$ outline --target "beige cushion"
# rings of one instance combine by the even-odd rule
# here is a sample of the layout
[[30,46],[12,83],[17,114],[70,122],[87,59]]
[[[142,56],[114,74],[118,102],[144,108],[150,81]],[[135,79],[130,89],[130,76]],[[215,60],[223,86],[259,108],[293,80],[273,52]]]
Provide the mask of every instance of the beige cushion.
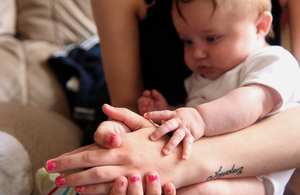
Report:
[[69,117],[69,107],[67,99],[64,92],[55,75],[48,65],[47,60],[52,52],[59,50],[61,46],[56,45],[45,41],[27,40],[29,41],[20,41],[12,36],[0,36],[0,92],[0,102],[7,102],[12,101],[21,103],[24,105],[30,105],[41,108],[49,109],[55,111]]
[[0,0],[0,11],[1,15],[0,20],[0,35],[8,34],[11,35],[15,35],[16,33],[16,1],[14,0]]
[[18,0],[18,32],[21,39],[26,39],[45,40],[50,42],[64,45],[64,44],[76,42],[84,38],[86,38],[96,33],[96,27],[93,21],[92,13],[89,0],[65,0],[61,1],[55,0]]
[[61,85],[58,81],[57,78],[47,62],[47,60],[52,53],[60,49],[60,46],[44,41],[31,40],[23,41],[24,50],[26,57],[26,63],[27,77],[26,81],[28,90],[28,105],[36,107],[40,107],[52,110],[62,114],[69,117],[69,105],[64,91]]
[[[57,156],[80,147],[81,143],[82,133],[79,128],[68,119],[59,114],[41,109],[35,108],[14,103],[0,103],[0,130],[8,133],[20,141],[29,154],[32,167],[32,174],[36,173],[37,169],[44,166],[46,161]],[[34,194],[38,194],[37,187],[34,182]]]
[[5,102],[10,101],[16,101],[21,102],[25,105],[27,102],[27,93],[28,93],[26,85],[26,61],[22,47],[22,42],[10,35],[4,36],[0,36],[0,85],[0,100]]

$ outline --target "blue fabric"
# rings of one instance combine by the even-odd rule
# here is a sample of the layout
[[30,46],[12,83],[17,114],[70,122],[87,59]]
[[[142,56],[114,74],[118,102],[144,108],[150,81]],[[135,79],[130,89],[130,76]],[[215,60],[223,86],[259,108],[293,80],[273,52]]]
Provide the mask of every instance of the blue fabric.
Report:
[[[55,53],[49,58],[48,63],[55,73],[59,81],[64,89],[68,99],[73,116],[76,116],[75,108],[85,108],[94,112],[92,119],[88,122],[84,122],[84,118],[73,118],[82,126],[83,123],[84,128],[88,128],[84,125],[90,126],[94,122],[96,127],[101,122],[107,118],[101,108],[104,103],[109,103],[109,97],[105,79],[102,64],[101,51],[97,37],[94,36],[77,44],[72,44],[65,47],[62,50]],[[72,77],[76,77],[79,81],[80,86],[77,92],[72,91],[67,88],[66,84],[70,79]],[[90,41],[91,42],[87,48],[86,43]]]

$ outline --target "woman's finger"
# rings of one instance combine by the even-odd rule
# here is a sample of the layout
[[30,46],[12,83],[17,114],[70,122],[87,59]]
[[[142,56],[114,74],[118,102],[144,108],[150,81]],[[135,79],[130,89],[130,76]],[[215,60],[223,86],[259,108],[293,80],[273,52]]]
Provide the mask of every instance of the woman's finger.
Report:
[[167,195],[176,195],[176,190],[175,186],[171,183],[167,183],[163,188],[163,192],[165,192],[162,194]]
[[145,194],[143,193],[143,189],[142,182],[140,174],[137,173],[133,173],[128,176],[128,195],[141,195]]
[[109,117],[114,120],[122,122],[130,129],[133,131],[139,130],[142,128],[146,128],[152,126],[152,123],[145,119],[141,116],[125,108],[123,108],[113,107],[107,104],[104,104],[102,108],[104,113]]
[[[127,179],[124,177],[120,177],[115,181],[117,181],[118,179],[118,183],[115,183],[111,182],[107,183],[99,184],[92,185],[80,186],[75,187],[75,189],[78,194],[87,194],[92,195],[105,194],[109,194],[111,191],[111,194],[109,195],[119,195],[117,194],[123,195],[123,194],[125,195],[127,190],[127,183],[124,183],[124,188],[121,184],[121,186],[119,186],[119,182],[122,182],[122,178],[125,178],[124,182],[127,182]],[[117,184],[116,185],[116,186],[113,185]],[[125,194],[124,192],[125,190]]]
[[94,141],[99,145],[103,147],[112,149],[113,148],[118,148],[121,144],[121,139],[119,135],[123,133],[130,132],[132,131],[127,127],[127,126],[122,123],[118,121],[104,121],[106,122],[102,122],[98,127],[94,135]]
[[161,187],[161,186],[158,173],[154,171],[149,171],[146,175],[146,193],[144,194],[149,195],[161,195],[162,192]]
[[97,149],[91,149],[83,150],[80,152],[68,155],[58,157],[54,159],[47,161],[46,166],[45,165],[47,171],[51,173],[62,172],[70,170],[86,168],[99,166],[112,165],[118,164],[121,160],[122,156],[120,156],[118,151],[105,149],[95,144],[94,146],[99,148]]
[[118,178],[117,178],[114,183],[111,190],[110,195],[126,195],[127,191],[128,181],[126,177],[122,176]]
[[[85,186],[99,184],[99,189],[102,183],[103,184],[104,184],[115,181],[121,175],[126,175],[126,170],[121,167],[109,166],[105,166],[107,167],[95,167],[82,171],[65,175],[57,177],[56,180],[56,185],[59,187],[68,187]],[[110,191],[106,191],[106,194],[110,193],[108,192]]]

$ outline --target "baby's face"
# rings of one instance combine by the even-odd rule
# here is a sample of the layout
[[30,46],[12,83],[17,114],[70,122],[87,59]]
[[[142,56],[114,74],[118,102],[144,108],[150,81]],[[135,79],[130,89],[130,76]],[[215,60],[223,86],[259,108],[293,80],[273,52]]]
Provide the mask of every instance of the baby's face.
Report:
[[194,72],[202,75],[210,79],[215,79],[222,75],[222,74],[238,65],[246,59],[257,47],[256,25],[254,20],[247,17],[240,18],[231,13],[234,11],[233,6],[223,4],[215,9],[212,0],[195,0],[188,3],[179,3],[179,7],[182,13],[183,17],[179,16],[177,9],[173,5],[172,12],[172,16],[174,25],[180,38],[184,43],[184,57],[186,65]]

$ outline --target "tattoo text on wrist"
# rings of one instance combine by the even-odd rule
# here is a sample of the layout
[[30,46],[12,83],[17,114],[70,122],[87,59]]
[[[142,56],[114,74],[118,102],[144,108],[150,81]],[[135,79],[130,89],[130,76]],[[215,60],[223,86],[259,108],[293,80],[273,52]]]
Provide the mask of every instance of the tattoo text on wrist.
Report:
[[216,171],[214,176],[210,176],[205,180],[208,181],[212,179],[215,179],[225,177],[223,176],[235,173],[238,175],[240,175],[242,173],[243,167],[242,165],[240,168],[235,168],[235,164],[234,164],[231,170],[229,170],[225,172],[220,172],[222,171],[222,167],[221,165],[219,169],[217,173]]

